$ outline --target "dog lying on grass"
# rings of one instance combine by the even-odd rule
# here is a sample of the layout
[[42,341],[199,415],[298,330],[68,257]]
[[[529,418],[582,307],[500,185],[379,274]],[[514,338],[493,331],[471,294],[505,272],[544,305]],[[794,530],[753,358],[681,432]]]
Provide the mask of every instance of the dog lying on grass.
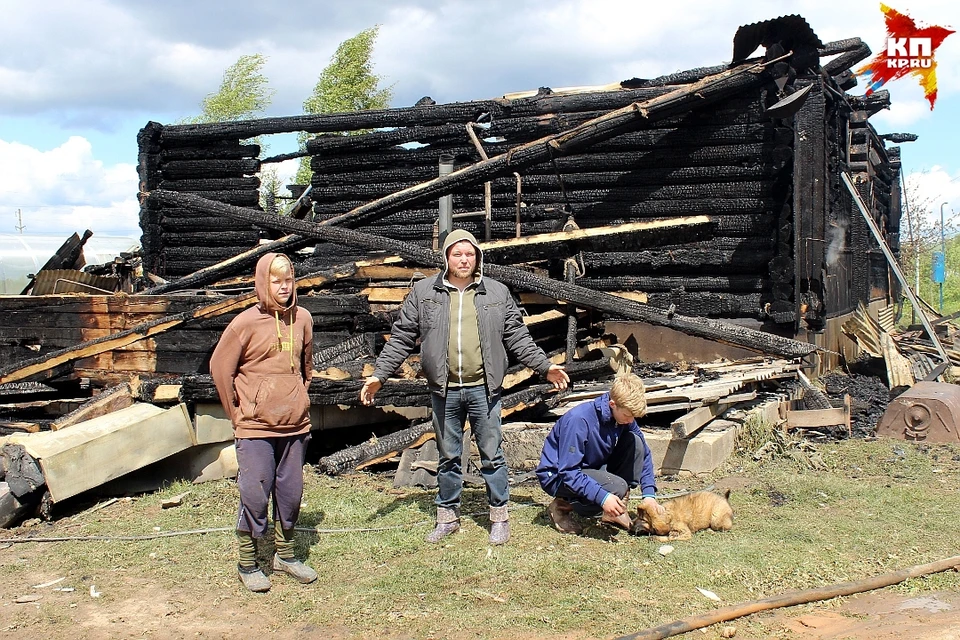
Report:
[[732,528],[733,512],[728,500],[730,492],[728,488],[723,497],[711,491],[700,491],[663,502],[665,513],[659,516],[654,509],[645,508],[643,504],[637,506],[637,516],[631,523],[630,532],[637,535],[644,533],[651,534],[654,539],[662,541],[689,540],[693,533],[709,528],[718,531],[727,531]]

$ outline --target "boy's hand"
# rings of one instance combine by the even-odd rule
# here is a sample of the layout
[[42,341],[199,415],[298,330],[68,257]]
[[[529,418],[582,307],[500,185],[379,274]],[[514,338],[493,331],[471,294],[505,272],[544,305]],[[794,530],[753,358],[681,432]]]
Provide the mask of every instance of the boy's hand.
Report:
[[627,512],[627,507],[623,500],[613,493],[609,493],[603,502],[601,506],[605,515],[615,518],[624,514]]

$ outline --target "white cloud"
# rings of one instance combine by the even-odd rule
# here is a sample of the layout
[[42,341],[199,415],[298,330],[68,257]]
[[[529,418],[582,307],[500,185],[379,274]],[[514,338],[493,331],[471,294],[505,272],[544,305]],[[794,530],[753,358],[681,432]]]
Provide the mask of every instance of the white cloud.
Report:
[[14,234],[21,218],[25,234],[69,234],[89,229],[97,235],[115,235],[139,237],[139,205],[137,201],[138,179],[135,166],[128,164],[106,166],[94,158],[91,144],[83,137],[73,136],[61,145],[46,152],[23,144],[0,141],[0,232]]
[[960,215],[960,173],[952,175],[941,166],[934,166],[930,168],[909,173],[904,178],[906,187],[907,205],[912,213],[923,215],[932,223],[939,224],[941,209],[941,204],[946,222],[957,223],[956,215]]

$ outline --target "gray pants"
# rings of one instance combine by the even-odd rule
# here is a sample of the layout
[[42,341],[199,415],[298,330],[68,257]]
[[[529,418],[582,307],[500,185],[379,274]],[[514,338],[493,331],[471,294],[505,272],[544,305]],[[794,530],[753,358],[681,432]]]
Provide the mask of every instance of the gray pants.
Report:
[[[638,486],[642,473],[644,461],[644,448],[639,437],[627,431],[620,438],[606,463],[598,469],[582,469],[583,473],[598,482],[607,492],[612,493],[623,499],[631,487]],[[599,516],[603,512],[601,506],[582,497],[571,490],[562,483],[555,496],[569,502],[577,514],[587,517]]]
[[236,439],[237,460],[239,469],[237,479],[240,496],[240,508],[236,527],[238,531],[249,533],[254,539],[265,535],[268,529],[267,510],[271,495],[273,499],[273,517],[286,530],[293,529],[298,518],[303,492],[303,466],[310,433],[297,436],[270,438],[246,438]]

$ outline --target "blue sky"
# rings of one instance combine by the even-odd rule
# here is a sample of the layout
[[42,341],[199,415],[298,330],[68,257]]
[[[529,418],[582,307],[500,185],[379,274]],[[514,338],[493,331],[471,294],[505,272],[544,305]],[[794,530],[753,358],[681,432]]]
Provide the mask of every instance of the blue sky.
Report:
[[[112,0],[4,2],[0,55],[0,234],[17,233],[19,209],[25,234],[68,234],[90,228],[95,234],[139,237],[136,170],[136,132],[150,120],[168,124],[196,114],[202,97],[218,88],[224,70],[242,54],[261,53],[269,59],[263,71],[276,93],[267,115],[297,115],[339,42],[367,27],[382,25],[374,56],[375,71],[394,87],[394,106],[409,106],[425,95],[440,103],[485,98],[528,89],[601,84],[727,62],[731,58],[733,36],[739,26],[789,13],[802,14],[823,42],[860,36],[876,53],[884,47],[885,29],[879,2],[861,0],[778,3],[747,1],[645,3],[634,0],[490,0],[482,4],[448,0],[356,0],[348,2],[167,0],[161,3]],[[913,194],[938,216],[942,201],[949,216],[960,210],[960,34],[955,33],[937,51],[939,96],[932,113],[915,79],[904,78],[885,85],[893,97],[893,108],[870,119],[880,132],[919,133],[919,141],[902,145],[903,166]],[[960,9],[954,0],[890,0],[889,5],[921,22],[960,30]],[[291,150],[290,136],[271,142],[271,153]]]

